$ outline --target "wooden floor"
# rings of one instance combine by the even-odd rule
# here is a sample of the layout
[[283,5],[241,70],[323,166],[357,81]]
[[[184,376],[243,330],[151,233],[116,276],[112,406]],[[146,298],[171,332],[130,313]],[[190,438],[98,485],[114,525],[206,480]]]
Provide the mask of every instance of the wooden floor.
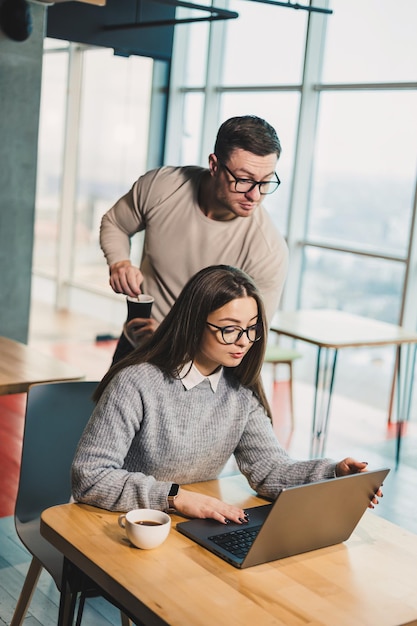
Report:
[[[20,543],[14,529],[13,517],[0,518],[0,626],[9,625],[19,596],[30,561],[29,555]],[[24,626],[56,626],[57,622],[59,601],[59,593],[51,577],[43,570],[32,600],[28,613],[24,621]],[[120,612],[114,607],[102,598],[93,598],[86,602],[82,620],[82,626],[109,626],[114,625],[121,626]]]
[[[25,403],[25,394],[0,397],[0,474],[1,478],[0,499],[0,624],[9,624],[31,558],[16,537],[12,516],[17,489]],[[108,369],[116,341],[95,341],[97,333],[117,336],[119,328],[109,328],[91,318],[55,313],[44,305],[34,304],[29,342],[34,347],[71,364],[84,371],[88,380],[99,380]],[[349,455],[368,462],[370,469],[385,466],[393,468],[395,443],[391,429],[387,428],[385,412],[365,404],[361,404],[350,398],[334,396],[326,455],[339,460]],[[384,497],[374,512],[366,513],[380,515],[417,534],[417,424],[411,423],[404,439],[401,465],[398,470],[392,470],[384,486]],[[284,381],[273,387],[269,370],[265,370],[265,383],[274,406],[274,425],[277,435],[293,457],[308,458],[313,396],[313,388],[296,380],[294,388],[296,429],[291,434],[288,398],[288,386]],[[58,593],[49,576],[43,573],[24,626],[45,626],[56,624],[58,601]],[[82,626],[97,626],[120,623],[120,613],[102,599],[88,600]]]

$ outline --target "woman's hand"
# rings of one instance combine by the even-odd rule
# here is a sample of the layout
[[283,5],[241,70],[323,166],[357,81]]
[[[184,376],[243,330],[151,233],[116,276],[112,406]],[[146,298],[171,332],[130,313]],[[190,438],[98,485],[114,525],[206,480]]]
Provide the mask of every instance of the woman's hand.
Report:
[[341,461],[336,465],[336,476],[342,476],[362,472],[367,470],[368,462],[359,462],[353,459],[348,457]]
[[247,515],[243,509],[238,507],[227,504],[216,498],[198,493],[181,489],[175,499],[175,507],[178,512],[187,517],[194,518],[212,518],[226,525],[230,521],[241,524],[248,521]]
[[140,341],[147,338],[154,333],[156,329],[159,325],[157,321],[153,318],[135,318],[124,324],[124,331],[125,335],[129,340],[131,344],[135,347],[140,343]]
[[[353,459],[348,457],[341,461],[336,465],[336,476],[343,476],[357,473],[367,471],[368,462],[359,462]],[[378,489],[374,497],[371,501],[368,508],[374,509],[374,505],[378,504],[378,498],[384,497],[381,489]]]

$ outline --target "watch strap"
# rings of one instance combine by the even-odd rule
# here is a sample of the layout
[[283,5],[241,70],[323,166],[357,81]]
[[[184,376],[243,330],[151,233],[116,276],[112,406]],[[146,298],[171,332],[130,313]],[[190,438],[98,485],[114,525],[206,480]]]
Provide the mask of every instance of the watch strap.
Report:
[[178,484],[174,483],[173,483],[169,492],[168,497],[168,510],[171,511],[175,511],[175,500],[178,495],[179,490],[180,486]]

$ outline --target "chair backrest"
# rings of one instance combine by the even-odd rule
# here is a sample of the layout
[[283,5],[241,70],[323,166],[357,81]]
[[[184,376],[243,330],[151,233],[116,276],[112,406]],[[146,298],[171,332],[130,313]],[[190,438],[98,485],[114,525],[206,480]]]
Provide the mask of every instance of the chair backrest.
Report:
[[94,407],[92,395],[98,383],[87,381],[52,383],[34,385],[28,390],[19,483],[15,512],[15,516],[21,522],[27,522],[38,517],[45,508],[70,501],[71,491],[70,469],[77,444]]

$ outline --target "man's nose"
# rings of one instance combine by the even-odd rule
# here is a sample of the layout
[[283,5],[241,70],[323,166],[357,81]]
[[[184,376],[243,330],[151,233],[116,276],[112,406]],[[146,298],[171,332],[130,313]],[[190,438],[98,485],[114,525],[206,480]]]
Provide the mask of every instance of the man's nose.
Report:
[[245,196],[253,201],[255,201],[259,200],[261,196],[260,192],[259,185],[255,185],[255,187],[249,191],[245,193]]

